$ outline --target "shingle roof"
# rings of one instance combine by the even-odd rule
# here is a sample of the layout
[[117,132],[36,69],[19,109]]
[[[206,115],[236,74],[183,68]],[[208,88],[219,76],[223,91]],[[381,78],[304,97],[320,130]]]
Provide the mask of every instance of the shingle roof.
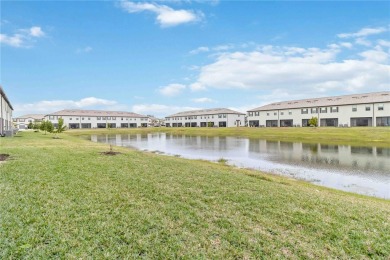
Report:
[[3,89],[0,85],[0,94],[8,104],[11,109],[13,110],[13,108]]
[[21,116],[14,118],[17,119],[21,119],[32,118],[38,120],[43,119],[45,115],[43,114],[29,114]]
[[249,110],[247,112],[262,111],[275,110],[286,109],[301,108],[312,107],[333,106],[355,104],[377,103],[386,102],[390,102],[390,91],[383,91],[385,92],[380,92],[360,94],[348,95],[328,97],[316,98],[289,101],[277,102]]
[[146,118],[147,116],[131,112],[115,111],[92,110],[84,110],[70,109],[68,110],[61,110],[47,115],[51,116],[55,115],[60,116],[105,116],[124,117],[137,117]]
[[245,115],[245,114],[240,112],[225,108],[214,108],[210,109],[196,110],[189,111],[185,111],[170,115],[166,117],[186,116],[210,115],[219,114],[238,114]]

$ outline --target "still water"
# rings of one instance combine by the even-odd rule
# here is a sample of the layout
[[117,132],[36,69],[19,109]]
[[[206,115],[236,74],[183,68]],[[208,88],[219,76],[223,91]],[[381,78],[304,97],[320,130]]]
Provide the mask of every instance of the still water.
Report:
[[390,148],[370,147],[359,147],[344,145],[311,144],[298,142],[273,141],[258,139],[251,139],[240,137],[213,137],[177,135],[161,133],[146,134],[104,135],[91,135],[91,141],[100,142],[143,150],[154,151],[170,155],[179,155],[185,158],[215,161],[222,158],[228,160],[228,164],[240,167],[257,169],[266,172],[283,175],[308,181],[316,184],[341,190],[390,199]]

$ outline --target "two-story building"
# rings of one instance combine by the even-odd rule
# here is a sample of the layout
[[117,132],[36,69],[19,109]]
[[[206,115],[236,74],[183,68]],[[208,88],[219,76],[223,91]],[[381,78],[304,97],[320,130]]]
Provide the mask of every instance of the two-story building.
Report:
[[390,91],[381,92],[328,97],[278,102],[252,109],[247,111],[248,119],[248,125],[252,127],[274,127],[309,126],[309,121],[312,117],[316,117],[320,126],[346,127],[363,126],[390,126]]
[[28,125],[31,123],[39,123],[43,121],[45,116],[44,114],[29,114],[27,115],[22,116],[14,118],[13,117],[13,122],[17,129],[21,130],[28,129]]
[[0,117],[0,135],[2,135],[2,136],[6,134],[6,131],[10,131],[13,129],[12,120],[12,116],[13,108],[2,87],[0,85],[0,110],[1,108]]
[[51,121],[55,127],[58,125],[58,119],[61,118],[64,120],[64,125],[70,129],[89,128],[127,128],[146,127],[150,124],[148,116],[143,115],[130,112],[114,111],[92,110],[88,110],[66,109],[68,110],[63,110],[52,113],[45,116],[45,120]]
[[187,111],[181,112],[165,117],[165,123],[166,127],[236,127],[245,126],[245,114],[240,112],[225,108],[215,108],[209,109]]

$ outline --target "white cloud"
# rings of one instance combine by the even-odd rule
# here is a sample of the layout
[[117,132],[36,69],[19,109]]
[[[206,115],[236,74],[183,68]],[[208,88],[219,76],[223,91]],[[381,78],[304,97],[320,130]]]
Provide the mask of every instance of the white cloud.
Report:
[[30,35],[33,37],[43,37],[45,34],[40,27],[36,26],[32,27],[31,27],[29,31]]
[[32,44],[35,38],[39,38],[45,36],[45,34],[42,30],[41,27],[35,26],[32,27],[28,29],[19,29],[17,32],[12,35],[2,34],[0,34],[0,43],[2,43],[9,46],[14,47],[20,48],[21,47],[27,47],[25,48],[31,47]]
[[198,98],[192,99],[193,102],[198,103],[211,103],[216,101],[210,98],[204,97],[202,98]]
[[363,59],[349,59],[337,61],[337,56],[343,49],[333,48],[324,49],[314,48],[282,47],[274,46],[264,46],[250,52],[231,52],[218,55],[213,62],[202,67],[196,81],[188,86],[193,90],[204,90],[208,88],[221,89],[253,89],[267,91],[278,89],[282,92],[290,93],[313,93],[317,94],[332,91],[359,92],[364,91],[368,92],[390,88],[388,77],[390,71],[390,67],[386,62],[389,56],[384,52],[376,49],[360,53]]
[[169,85],[162,87],[161,86],[158,90],[162,95],[166,96],[171,97],[179,95],[182,91],[186,89],[186,86],[182,84],[169,84]]
[[381,39],[379,41],[378,39],[378,43],[380,46],[389,47],[390,47],[390,41],[385,40]]
[[386,52],[379,48],[380,49],[374,49],[365,51],[360,53],[359,55],[365,58],[365,60],[377,63],[384,63],[388,61],[389,59],[389,53]]
[[357,38],[366,37],[370,35],[373,35],[382,33],[387,31],[388,29],[385,27],[369,28],[365,27],[367,28],[363,28],[357,32],[353,33],[343,33],[336,35],[340,38]]
[[206,90],[206,87],[200,83],[198,82],[196,82],[194,83],[189,86],[192,91],[201,91]]
[[59,110],[66,109],[75,108],[79,109],[86,108],[98,108],[96,107],[107,109],[113,109],[124,108],[123,105],[118,104],[116,101],[103,99],[92,97],[88,97],[76,101],[72,100],[56,100],[46,101],[46,100],[33,103],[21,104],[15,104],[14,109],[15,107],[15,113],[19,114],[34,113],[51,113]]
[[199,47],[195,49],[190,51],[189,53],[193,55],[204,52],[208,52],[210,49],[207,47],[201,46],[203,47]]
[[153,3],[139,2],[137,3],[129,1],[120,1],[120,7],[129,13],[135,13],[147,11],[154,13],[157,15],[156,19],[159,24],[163,27],[167,27],[176,26],[181,24],[197,22],[203,19],[204,15],[200,12],[195,12],[191,10],[175,10],[172,8],[165,5],[160,5]]
[[364,46],[370,46],[372,45],[371,41],[370,41],[365,38],[356,38],[355,41],[356,44]]
[[0,43],[14,47],[22,47],[24,43],[24,39],[23,35],[19,34],[15,34],[11,36],[9,36],[5,34],[0,34]]
[[132,107],[132,111],[136,113],[145,114],[152,114],[156,116],[157,117],[162,117],[179,112],[185,111],[188,110],[192,110],[201,109],[197,107],[177,106],[158,104],[137,104]]

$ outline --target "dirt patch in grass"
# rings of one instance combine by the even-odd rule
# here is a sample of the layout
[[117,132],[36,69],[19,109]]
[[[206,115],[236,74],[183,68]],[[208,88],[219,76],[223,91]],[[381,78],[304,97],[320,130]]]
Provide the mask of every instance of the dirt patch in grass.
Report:
[[7,160],[8,159],[10,155],[8,154],[0,154],[0,162],[3,161]]
[[104,152],[99,153],[102,155],[112,156],[116,155],[121,154],[120,152],[108,151]]

